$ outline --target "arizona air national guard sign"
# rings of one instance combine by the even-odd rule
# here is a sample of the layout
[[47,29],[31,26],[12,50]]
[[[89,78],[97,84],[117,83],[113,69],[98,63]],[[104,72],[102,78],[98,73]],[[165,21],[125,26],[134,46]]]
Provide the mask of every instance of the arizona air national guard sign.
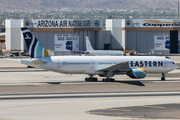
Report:
[[84,37],[87,36],[92,39],[91,40],[92,46],[97,49],[103,49],[104,45],[102,44],[103,42],[103,23],[101,19],[49,19],[28,19],[18,20],[10,19],[6,19],[6,49],[12,51],[10,50],[23,51],[27,52],[27,47],[24,43],[23,36],[22,38],[21,31],[21,27],[27,27],[34,35],[45,48],[51,50],[54,55],[61,55],[66,54],[66,55],[70,53],[74,54],[73,51],[84,51],[86,50]]

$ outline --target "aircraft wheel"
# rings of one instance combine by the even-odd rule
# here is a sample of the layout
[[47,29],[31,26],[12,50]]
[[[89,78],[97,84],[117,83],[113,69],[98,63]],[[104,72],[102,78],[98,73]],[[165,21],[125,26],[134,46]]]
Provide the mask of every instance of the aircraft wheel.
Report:
[[106,80],[106,82],[111,82],[111,78],[107,77]]
[[112,78],[105,78],[107,79],[102,79],[103,82],[114,82],[116,80]]
[[106,78],[106,79],[101,80],[104,82],[110,82],[110,80]]
[[97,78],[93,78],[93,81],[98,81],[98,79]]
[[111,82],[115,82],[115,79],[111,78],[113,79],[110,79]]
[[98,81],[98,79],[96,78],[89,77],[91,78],[85,78],[85,81],[88,82],[94,81]]
[[161,80],[164,81],[165,81],[165,77],[162,77]]

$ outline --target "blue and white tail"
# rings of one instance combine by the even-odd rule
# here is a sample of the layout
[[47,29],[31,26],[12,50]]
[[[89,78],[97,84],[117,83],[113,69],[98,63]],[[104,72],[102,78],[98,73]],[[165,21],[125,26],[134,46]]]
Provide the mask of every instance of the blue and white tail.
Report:
[[30,57],[32,58],[36,58],[49,57],[49,55],[47,51],[42,45],[31,32],[28,28],[21,28],[24,38],[25,42],[29,52]]
[[86,38],[86,51],[92,50],[90,51],[94,50],[92,47],[88,37],[84,37]]

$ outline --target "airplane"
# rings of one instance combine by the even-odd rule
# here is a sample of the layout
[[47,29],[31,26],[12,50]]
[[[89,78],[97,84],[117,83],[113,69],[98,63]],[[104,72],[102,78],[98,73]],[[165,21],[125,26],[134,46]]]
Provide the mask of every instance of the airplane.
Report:
[[91,77],[85,78],[85,81],[98,81],[98,79],[92,76],[97,75],[101,76],[99,77],[104,77],[103,82],[108,82],[115,81],[115,79],[111,78],[115,75],[120,75],[125,74],[131,78],[138,79],[140,79],[145,78],[147,73],[156,73],[162,74],[162,76],[161,80],[165,81],[165,75],[169,72],[177,68],[177,65],[171,60],[163,57],[149,56],[50,56],[47,51],[31,32],[28,28],[21,28],[24,38],[26,44],[29,52],[30,58],[21,60],[21,63],[26,65],[35,67],[51,71],[67,74],[86,74],[90,76]]
[[90,55],[97,56],[107,56],[105,55],[112,56],[122,56],[126,54],[124,53],[126,52],[122,51],[117,50],[119,51],[115,50],[94,50],[92,47],[88,37],[86,35],[85,39],[86,37],[86,53],[89,53]]

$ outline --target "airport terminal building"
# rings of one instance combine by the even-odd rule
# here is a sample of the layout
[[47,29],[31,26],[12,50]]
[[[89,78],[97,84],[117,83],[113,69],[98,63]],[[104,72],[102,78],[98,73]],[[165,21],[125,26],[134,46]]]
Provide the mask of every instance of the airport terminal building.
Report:
[[106,19],[106,28],[107,29],[103,30],[103,20],[98,20],[94,19],[90,20],[58,19],[32,19],[22,20],[6,19],[5,23],[6,25],[6,37],[5,35],[6,43],[6,49],[12,51],[27,51],[27,48],[24,42],[20,27],[26,27],[30,29],[36,37],[46,49],[49,49],[56,55],[68,54],[73,51],[85,51],[86,49],[85,40],[85,36],[88,36],[93,48],[97,50],[109,49],[114,50],[124,50],[122,49],[130,50],[134,50],[138,52],[136,53],[143,54],[161,54],[180,53],[180,48],[178,44],[179,40],[179,36],[178,32],[180,29],[180,20],[176,19],[177,20],[169,19],[136,19]]

